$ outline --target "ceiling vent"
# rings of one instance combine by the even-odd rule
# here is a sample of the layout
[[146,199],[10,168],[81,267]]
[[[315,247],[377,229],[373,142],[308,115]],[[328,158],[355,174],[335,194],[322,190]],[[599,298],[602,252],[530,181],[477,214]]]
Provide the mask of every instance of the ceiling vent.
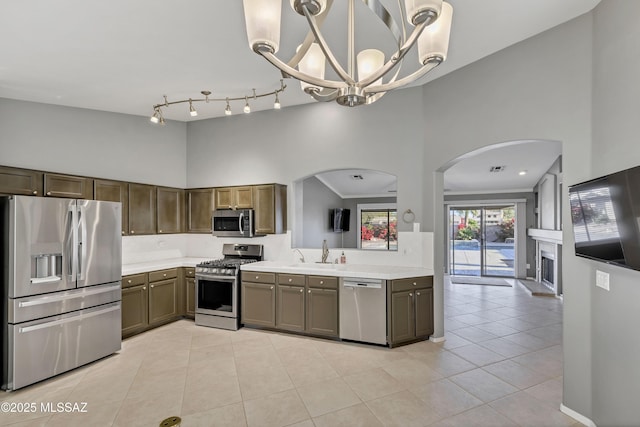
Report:
[[490,172],[495,172],[495,173],[499,172],[503,172],[506,168],[506,166],[502,165],[504,166],[493,166],[490,168]]
[[356,175],[351,175],[351,178],[355,180],[362,180],[364,179],[362,175],[358,174],[354,174]]

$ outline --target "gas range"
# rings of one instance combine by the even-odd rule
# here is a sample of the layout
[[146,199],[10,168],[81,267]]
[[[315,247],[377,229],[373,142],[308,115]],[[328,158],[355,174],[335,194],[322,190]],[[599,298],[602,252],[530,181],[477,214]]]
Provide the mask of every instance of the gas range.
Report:
[[224,258],[224,259],[209,260],[196,265],[196,273],[212,275],[229,276],[233,276],[237,274],[240,266],[244,264],[260,261],[256,259]]

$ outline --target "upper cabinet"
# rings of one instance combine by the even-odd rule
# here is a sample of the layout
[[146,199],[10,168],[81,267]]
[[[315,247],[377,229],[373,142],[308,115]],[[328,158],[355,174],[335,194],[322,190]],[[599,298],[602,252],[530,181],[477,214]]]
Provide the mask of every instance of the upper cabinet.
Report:
[[120,202],[122,205],[122,234],[124,235],[128,234],[129,229],[128,220],[128,184],[124,182],[98,179],[94,179],[94,199],[104,201]]
[[258,185],[253,187],[253,196],[255,212],[255,230],[256,234],[278,234],[286,232],[286,219],[287,207],[286,186],[279,184],[270,184],[268,185]]
[[156,186],[140,184],[129,184],[129,235],[156,234]]
[[193,233],[212,233],[212,212],[214,208],[214,194],[215,190],[212,188],[207,188],[203,189],[194,189],[186,190],[186,232]]
[[43,195],[43,172],[0,166],[0,194],[9,195],[30,195],[39,196]]
[[184,198],[184,190],[175,188],[157,187],[157,234],[182,233],[184,228],[184,213],[185,209]]
[[253,190],[251,186],[242,186],[240,187],[224,187],[215,189],[215,209],[250,209],[254,207]]
[[93,179],[84,177],[46,173],[44,175],[44,190],[45,196],[68,198],[93,199]]

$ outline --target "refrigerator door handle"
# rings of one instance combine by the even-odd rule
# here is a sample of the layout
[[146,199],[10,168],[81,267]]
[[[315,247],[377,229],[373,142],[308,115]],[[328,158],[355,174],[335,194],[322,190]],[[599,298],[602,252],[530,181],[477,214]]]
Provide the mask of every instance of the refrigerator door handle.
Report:
[[26,333],[37,330],[51,327],[89,318],[104,314],[121,309],[120,304],[101,310],[95,311],[85,314],[81,314],[77,316],[68,317],[63,319],[57,320],[36,325],[32,326],[24,327],[19,327],[19,333]]
[[78,208],[78,242],[77,246],[78,250],[78,259],[77,263],[78,267],[77,280],[80,281],[85,281],[85,274],[87,258],[87,251],[86,244],[87,232],[86,215],[85,208],[82,204]]
[[70,204],[68,210],[65,228],[65,235],[64,239],[65,243],[65,247],[68,271],[67,273],[69,282],[75,282],[77,274],[77,255],[78,257],[77,248],[77,213],[75,204],[75,200],[74,203]]
[[90,296],[109,293],[114,291],[120,289],[120,284],[118,283],[111,286],[105,288],[101,287],[97,289],[75,294],[66,294],[42,297],[35,299],[27,301],[22,301],[18,303],[18,307],[21,308],[42,305],[51,303],[55,302],[64,301],[72,299],[84,298]]

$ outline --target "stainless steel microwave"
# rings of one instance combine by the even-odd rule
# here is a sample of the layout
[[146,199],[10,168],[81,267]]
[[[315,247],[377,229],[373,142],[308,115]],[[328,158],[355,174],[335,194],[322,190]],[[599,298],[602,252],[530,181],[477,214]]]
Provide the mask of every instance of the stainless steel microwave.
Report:
[[226,210],[218,209],[213,211],[212,220],[212,235],[220,237],[254,237],[255,233],[254,218],[254,210],[252,209]]

